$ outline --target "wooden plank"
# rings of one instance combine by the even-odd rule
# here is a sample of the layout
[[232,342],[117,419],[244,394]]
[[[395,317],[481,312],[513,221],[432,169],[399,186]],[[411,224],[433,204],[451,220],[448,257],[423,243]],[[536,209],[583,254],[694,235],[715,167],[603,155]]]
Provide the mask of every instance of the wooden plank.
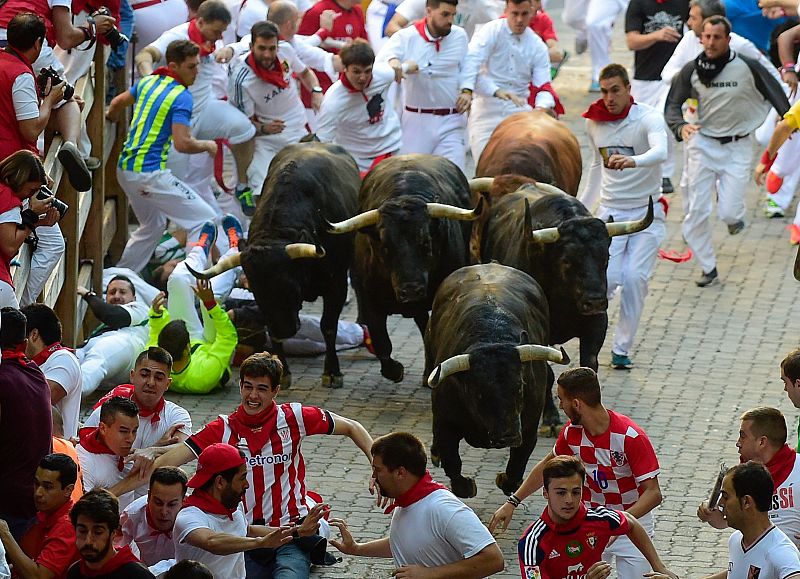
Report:
[[104,205],[103,214],[103,239],[102,243],[104,256],[107,253],[115,235],[117,225],[116,216],[116,200],[112,199],[107,199]]
[[31,252],[29,244],[23,244],[20,249],[17,258],[21,265],[17,267],[12,268],[12,276],[13,284],[18,301],[21,297],[29,275],[30,269]]
[[[87,212],[92,218],[81,229],[81,258],[94,264],[92,271],[92,285],[98,287],[102,285],[102,271],[104,260],[103,237],[105,177],[104,164],[93,173],[93,190]],[[93,90],[93,106],[83,109],[87,116],[86,129],[92,146],[91,155],[103,161],[105,152],[105,94],[106,86],[105,77],[106,71],[105,62],[109,49],[105,46],[97,46],[92,66]],[[82,315],[77,328],[82,327]]]
[[[79,224],[78,236],[82,239],[86,228],[88,218],[93,208],[93,192],[89,191],[77,193],[78,202]],[[101,223],[96,225],[100,227]]]
[[65,277],[65,270],[66,262],[64,256],[62,255],[53,271],[51,275],[46,281],[43,290],[43,302],[52,308],[54,308],[62,288],[63,288]]

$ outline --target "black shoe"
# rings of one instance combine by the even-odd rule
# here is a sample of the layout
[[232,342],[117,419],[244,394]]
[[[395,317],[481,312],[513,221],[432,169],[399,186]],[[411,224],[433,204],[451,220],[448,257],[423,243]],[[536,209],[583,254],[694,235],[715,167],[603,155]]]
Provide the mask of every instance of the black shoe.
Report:
[[674,192],[674,188],[670,178],[666,177],[662,179],[662,194],[670,194]]
[[707,273],[703,272],[700,278],[695,282],[698,287],[706,287],[711,285],[715,283],[718,278],[718,274],[716,268]]
[[62,164],[71,184],[75,190],[81,192],[90,190],[92,186],[92,177],[80,153],[75,145],[69,142],[64,142],[60,148],[57,155],[58,160]]
[[727,226],[730,235],[735,235],[739,233],[744,229],[745,225],[744,221],[741,220]]

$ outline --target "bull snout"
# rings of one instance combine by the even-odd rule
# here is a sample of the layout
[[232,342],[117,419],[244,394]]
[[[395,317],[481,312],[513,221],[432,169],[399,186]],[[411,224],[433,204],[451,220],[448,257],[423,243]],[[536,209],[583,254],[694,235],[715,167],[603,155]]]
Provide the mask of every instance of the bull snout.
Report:
[[608,300],[606,296],[600,297],[588,298],[581,301],[580,306],[580,311],[582,315],[593,315],[605,312],[608,308]]
[[423,300],[426,296],[427,288],[426,284],[420,283],[406,283],[399,286],[396,291],[396,295],[399,302],[404,303],[408,303]]

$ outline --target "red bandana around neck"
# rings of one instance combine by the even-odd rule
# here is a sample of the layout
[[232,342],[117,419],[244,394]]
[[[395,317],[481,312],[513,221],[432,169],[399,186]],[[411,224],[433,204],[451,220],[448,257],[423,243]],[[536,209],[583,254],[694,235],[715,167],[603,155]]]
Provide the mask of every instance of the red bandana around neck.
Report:
[[[366,103],[368,99],[365,93],[355,88],[350,82],[347,78],[346,74],[342,71],[339,76],[339,79],[345,87],[350,93],[360,93],[363,97]],[[366,86],[368,87],[371,83],[372,77]]]
[[603,100],[599,99],[592,103],[586,111],[581,115],[585,118],[598,122],[610,122],[622,120],[627,117],[631,108],[634,104],[634,100],[631,95],[629,107],[624,108],[622,112],[615,114],[609,112]]
[[215,50],[215,42],[209,41],[204,38],[197,25],[196,18],[189,21],[188,30],[188,36],[191,41],[198,45],[200,49],[200,57],[202,58],[212,54]]
[[172,537],[172,529],[165,531],[160,530],[156,526],[152,521],[149,509],[145,504],[145,514],[146,522],[151,532],[149,536],[154,537],[159,535],[163,535],[169,539],[173,538]]
[[248,447],[253,454],[261,454],[262,449],[273,434],[275,433],[277,420],[277,405],[273,402],[269,408],[255,415],[248,415],[241,405],[237,408],[235,412],[229,415],[228,420],[230,427],[239,439],[244,439],[247,443]]
[[97,454],[109,454],[117,457],[117,469],[122,472],[124,465],[124,457],[118,456],[106,444],[99,440],[99,427],[85,427],[79,433],[81,446],[90,453]]
[[416,29],[420,35],[426,42],[433,43],[435,46],[436,53],[440,51],[441,43],[441,37],[437,38],[432,38],[428,36],[428,33],[425,19],[422,19],[415,22],[414,25]]
[[765,465],[771,474],[776,490],[787,479],[794,467],[797,452],[785,443],[782,448],[777,452],[769,462]]
[[157,424],[161,419],[161,415],[165,405],[165,398],[162,396],[154,408],[149,410],[142,407],[134,395],[135,392],[133,384],[123,384],[114,388],[105,395],[94,405],[93,410],[101,407],[106,402],[115,396],[121,396],[133,400],[139,409],[139,416],[143,418],[150,418],[151,424]]
[[196,489],[191,495],[184,500],[183,507],[195,507],[208,514],[221,515],[226,516],[233,521],[233,514],[237,509],[228,509],[219,501],[206,492]]
[[141,561],[132,553],[130,546],[125,546],[116,551],[115,555],[101,568],[97,570],[93,570],[88,567],[83,559],[80,560],[80,565],[81,575],[85,577],[92,577],[107,576],[112,574],[119,568],[128,563],[137,563]]
[[21,364],[23,364],[28,360],[25,354],[26,346],[24,343],[19,345],[13,349],[3,349],[1,352],[1,357],[3,361],[9,360],[16,361]]
[[34,362],[40,367],[54,352],[61,350],[66,350],[74,354],[74,350],[70,348],[63,346],[60,342],[56,342],[46,347],[38,354],[32,358],[33,363]]
[[424,476],[410,489],[395,499],[395,502],[384,510],[384,514],[390,514],[396,507],[407,507],[417,502],[437,490],[443,489],[448,491],[447,487],[433,480],[428,470]]
[[173,78],[177,82],[183,86],[186,87],[184,83],[177,75],[177,74],[166,66],[162,66],[155,69],[152,74],[162,76],[167,76]]
[[283,89],[287,88],[289,85],[284,76],[284,72],[280,61],[276,56],[270,69],[265,69],[257,64],[251,51],[245,60],[245,62],[261,80]]

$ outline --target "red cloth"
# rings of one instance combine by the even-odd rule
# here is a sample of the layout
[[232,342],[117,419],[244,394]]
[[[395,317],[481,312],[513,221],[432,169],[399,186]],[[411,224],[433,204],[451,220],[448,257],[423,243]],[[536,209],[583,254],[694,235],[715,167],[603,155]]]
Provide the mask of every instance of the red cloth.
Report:
[[369,168],[365,171],[360,172],[360,176],[362,180],[366,177],[366,175],[380,163],[385,160],[393,156],[392,151],[378,156],[374,158]]
[[188,36],[191,41],[198,45],[200,49],[200,57],[202,58],[212,54],[215,50],[215,42],[206,40],[202,35],[197,25],[195,17],[189,21],[188,32]]
[[196,507],[205,513],[217,515],[223,515],[232,520],[236,508],[229,509],[216,499],[206,492],[197,489],[188,497],[184,501],[183,508],[192,507]]
[[[11,188],[0,182],[0,215],[15,208],[22,208],[22,201],[16,196]],[[15,255],[6,255],[0,252],[0,279],[13,287],[13,283],[10,268],[11,261]]]
[[[0,160],[19,150],[26,149],[38,154],[35,138],[31,141],[24,138],[20,130],[13,104],[12,93],[13,84],[18,77],[24,74],[30,74],[35,78],[31,65],[20,55],[15,54],[8,50],[0,50],[0,96],[0,136]],[[6,3],[0,11],[1,13],[10,3]]]
[[269,440],[276,428],[277,416],[277,406],[274,402],[269,408],[255,415],[248,415],[241,405],[229,416],[229,423],[233,431],[241,438],[245,439],[250,450],[253,455],[259,454],[261,450]]
[[529,27],[545,42],[552,40],[558,40],[554,27],[553,22],[549,15],[543,10],[539,10],[532,18]]
[[40,366],[54,353],[59,350],[66,350],[74,354],[75,351],[73,349],[63,346],[59,341],[46,347],[38,354],[32,358],[33,362]]
[[22,344],[13,349],[3,349],[0,354],[2,361],[15,361],[25,366],[28,361],[25,352],[26,347],[25,344]]
[[284,89],[290,86],[284,76],[284,71],[280,61],[276,56],[270,69],[265,69],[257,64],[252,53],[246,57],[245,62],[256,75],[260,79],[279,88]]
[[157,75],[170,77],[183,86],[188,88],[186,84],[184,84],[183,80],[173,71],[166,66],[162,66],[155,69],[152,74]]
[[[72,500],[68,500],[62,507],[49,514],[42,512],[37,512],[37,522],[22,537],[19,544],[25,554],[38,564],[53,572],[55,579],[61,579],[66,576],[67,569],[76,561],[81,558],[75,544],[75,531],[68,516],[73,504]],[[15,573],[11,577],[18,577]]]
[[769,471],[772,477],[775,489],[777,489],[788,477],[793,470],[797,454],[795,450],[790,447],[785,443],[782,448],[775,454],[769,462],[765,465]]
[[539,92],[549,92],[553,97],[555,101],[554,110],[558,116],[565,114],[565,110],[557,94],[551,84],[548,82],[541,86],[537,87],[532,84],[529,85],[530,95],[527,103],[533,108],[536,108],[535,101],[536,97]]
[[56,47],[56,36],[54,26],[52,22],[52,10],[49,4],[48,0],[8,0],[0,6],[0,27],[6,29],[12,18],[19,13],[24,12],[28,12],[33,13],[39,16],[44,20],[46,28],[46,40],[51,47]]
[[425,19],[422,19],[415,22],[414,25],[416,29],[420,35],[426,42],[433,43],[435,47],[436,52],[440,52],[441,38],[431,38],[428,36]]
[[80,445],[87,451],[94,454],[107,454],[117,456],[117,467],[119,471],[122,471],[124,466],[124,457],[119,456],[103,442],[98,439],[99,429],[98,427],[93,427],[89,428],[83,428],[80,432]]
[[83,558],[79,562],[81,575],[87,577],[95,577],[112,574],[118,569],[124,565],[130,563],[140,563],[139,559],[134,555],[129,545],[117,550],[113,557],[100,569],[96,571],[88,568]]
[[609,112],[602,98],[595,101],[589,107],[582,115],[585,118],[598,122],[613,122],[626,118],[635,101],[631,95],[629,105],[622,112],[615,114]]
[[440,489],[448,490],[447,487],[433,480],[429,472],[428,470],[413,487],[395,499],[394,503],[385,509],[385,514],[390,514],[396,507],[407,507],[415,503],[424,498],[433,492]]
[[139,416],[145,418],[149,417],[152,424],[159,422],[161,418],[161,414],[165,406],[165,400],[163,396],[160,399],[155,408],[151,409],[143,408],[134,395],[135,391],[133,384],[124,384],[116,387],[103,396],[92,408],[97,409],[114,396],[121,396],[133,400],[139,409]]

